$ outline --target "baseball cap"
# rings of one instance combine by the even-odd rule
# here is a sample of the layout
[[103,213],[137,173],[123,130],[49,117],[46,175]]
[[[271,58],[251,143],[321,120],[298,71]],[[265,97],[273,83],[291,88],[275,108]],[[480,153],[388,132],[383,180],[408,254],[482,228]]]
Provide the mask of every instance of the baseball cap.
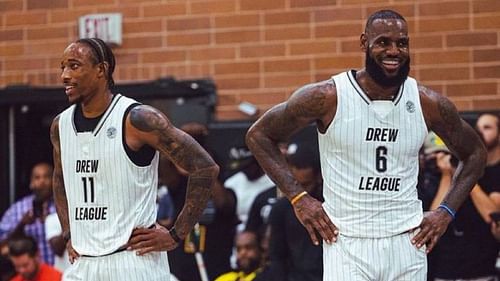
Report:
[[450,151],[446,146],[442,139],[437,135],[434,132],[430,131],[427,136],[424,142],[424,153],[426,154],[430,154],[436,152],[445,152],[450,153]]
[[228,164],[228,168],[231,170],[240,170],[244,168],[250,164],[255,159],[251,151],[245,146],[241,146],[239,147],[235,146],[230,148],[228,157],[229,159]]

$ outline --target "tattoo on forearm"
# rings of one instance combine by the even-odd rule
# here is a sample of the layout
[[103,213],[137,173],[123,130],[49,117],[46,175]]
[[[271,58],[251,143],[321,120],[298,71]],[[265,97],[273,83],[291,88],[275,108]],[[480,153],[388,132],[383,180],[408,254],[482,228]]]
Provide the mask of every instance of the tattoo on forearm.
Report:
[[175,227],[181,236],[185,237],[187,234],[198,220],[203,212],[211,195],[211,191],[210,187],[214,184],[214,177],[198,176],[191,176],[189,179],[187,189],[186,200],[182,211],[179,215],[177,220],[175,224]]
[[138,106],[130,111],[130,121],[133,126],[141,131],[155,134],[158,138],[158,142],[155,147],[170,158],[174,163],[185,169],[190,173],[188,181],[186,200],[184,206],[175,223],[175,227],[178,233],[181,237],[185,237],[198,220],[206,206],[207,202],[211,195],[211,189],[217,176],[218,168],[206,151],[192,138],[183,132],[173,127],[166,117],[155,109],[145,106]]

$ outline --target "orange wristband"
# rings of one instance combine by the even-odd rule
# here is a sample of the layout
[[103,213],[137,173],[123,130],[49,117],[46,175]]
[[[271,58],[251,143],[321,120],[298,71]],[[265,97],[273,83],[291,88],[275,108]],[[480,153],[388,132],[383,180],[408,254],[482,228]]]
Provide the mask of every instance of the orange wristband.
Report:
[[304,196],[308,194],[306,191],[304,191],[294,196],[290,201],[292,205],[296,205],[294,204]]

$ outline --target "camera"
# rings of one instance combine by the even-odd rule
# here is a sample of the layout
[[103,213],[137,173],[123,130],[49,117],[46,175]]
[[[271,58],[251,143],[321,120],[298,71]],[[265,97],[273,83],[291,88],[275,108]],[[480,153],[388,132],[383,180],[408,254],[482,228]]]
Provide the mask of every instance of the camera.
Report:
[[489,215],[492,220],[493,221],[497,223],[497,224],[500,223],[500,212],[491,212],[493,213],[489,213],[491,214]]
[[43,215],[43,201],[39,199],[35,198],[33,201],[33,214],[35,218],[41,218]]

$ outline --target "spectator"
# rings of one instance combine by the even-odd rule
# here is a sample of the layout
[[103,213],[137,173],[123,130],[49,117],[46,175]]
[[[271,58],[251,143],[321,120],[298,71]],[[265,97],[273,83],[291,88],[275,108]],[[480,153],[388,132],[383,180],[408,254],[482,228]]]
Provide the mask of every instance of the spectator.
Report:
[[[293,207],[287,198],[281,196],[273,207],[270,216],[271,236],[269,246],[270,270],[274,276],[272,280],[295,281],[321,281],[323,277],[322,247],[314,245],[307,232],[296,216]],[[319,201],[323,201],[322,195],[322,184],[320,168],[319,157],[316,146],[307,146],[299,144],[295,152],[286,156],[293,175],[298,182],[308,193]]]
[[3,216],[0,222],[0,240],[6,239],[12,236],[16,236],[22,234],[34,237],[38,244],[40,251],[42,260],[51,266],[54,262],[54,254],[46,238],[44,224],[46,216],[55,212],[55,207],[52,195],[52,175],[53,169],[51,165],[47,163],[43,162],[33,165],[30,181],[31,194],[22,198],[9,207]]
[[12,237],[8,242],[10,259],[14,265],[17,275],[10,281],[56,281],[61,280],[62,274],[51,266],[41,261],[37,245],[37,243],[34,238],[28,236]]
[[[199,269],[195,257],[195,252],[201,252],[209,280],[214,280],[216,276],[231,270],[229,260],[234,242],[236,225],[238,220],[236,216],[236,197],[233,191],[225,188],[217,181],[212,189],[213,195],[203,212],[196,231],[192,231],[184,240],[180,242],[180,247],[168,252],[171,272],[181,281],[201,281]],[[172,197],[175,209],[174,214],[174,218],[178,215],[184,204],[186,191],[187,179],[183,170],[167,161],[163,167],[166,167],[159,173],[165,175],[165,182]],[[189,134],[205,148],[205,144],[204,140],[208,132],[204,125],[197,123],[187,123],[180,128]]]
[[157,222],[164,227],[169,228],[173,223],[175,219],[175,208],[171,193],[169,192],[168,187],[169,178],[172,176],[168,174],[168,166],[173,165],[168,158],[164,155],[160,155],[159,166],[159,177],[158,175],[159,185],[157,197]]
[[46,238],[51,248],[54,253],[54,267],[61,272],[64,272],[70,265],[68,253],[66,249],[66,244],[64,240],[62,230],[57,213],[52,213],[47,216],[45,220],[45,228]]
[[245,230],[254,232],[258,233],[259,236],[263,237],[268,227],[269,221],[269,216],[271,212],[273,206],[277,200],[277,190],[276,185],[264,191],[257,195],[252,204],[249,214]]
[[237,270],[226,273],[218,277],[215,281],[238,281],[242,280],[247,281],[252,281],[261,273],[262,253],[261,245],[257,234],[249,231],[243,231],[236,236],[236,242],[235,240],[237,255]]
[[500,242],[500,221],[492,221],[491,227],[491,231],[493,235],[498,242]]
[[238,231],[242,231],[245,228],[252,204],[259,193],[275,186],[271,179],[265,174],[250,151],[247,147],[232,147],[229,152],[229,160],[230,158],[229,169],[239,171],[224,182],[224,187],[231,189],[235,192],[237,200],[237,213],[238,217],[241,222],[238,226]]
[[[496,169],[496,174],[492,174],[491,167],[487,166],[484,174],[479,180],[462,206],[456,214],[456,218],[451,223],[434,250],[429,256],[429,272],[433,274],[433,280],[440,281],[445,280],[497,280],[495,265],[499,248],[497,242],[492,234],[490,225],[491,221],[489,214],[499,209],[500,205],[494,201],[492,196],[500,191],[498,174],[500,170]],[[458,161],[454,156],[445,150],[445,152],[438,152],[436,156],[437,167],[441,172],[441,177],[436,195],[431,205],[431,210],[438,208],[444,197],[449,192],[451,181],[457,167]]]
[[4,241],[0,241],[0,281],[9,281],[14,277],[16,273],[13,265],[9,257],[9,253],[7,240],[2,240]]

